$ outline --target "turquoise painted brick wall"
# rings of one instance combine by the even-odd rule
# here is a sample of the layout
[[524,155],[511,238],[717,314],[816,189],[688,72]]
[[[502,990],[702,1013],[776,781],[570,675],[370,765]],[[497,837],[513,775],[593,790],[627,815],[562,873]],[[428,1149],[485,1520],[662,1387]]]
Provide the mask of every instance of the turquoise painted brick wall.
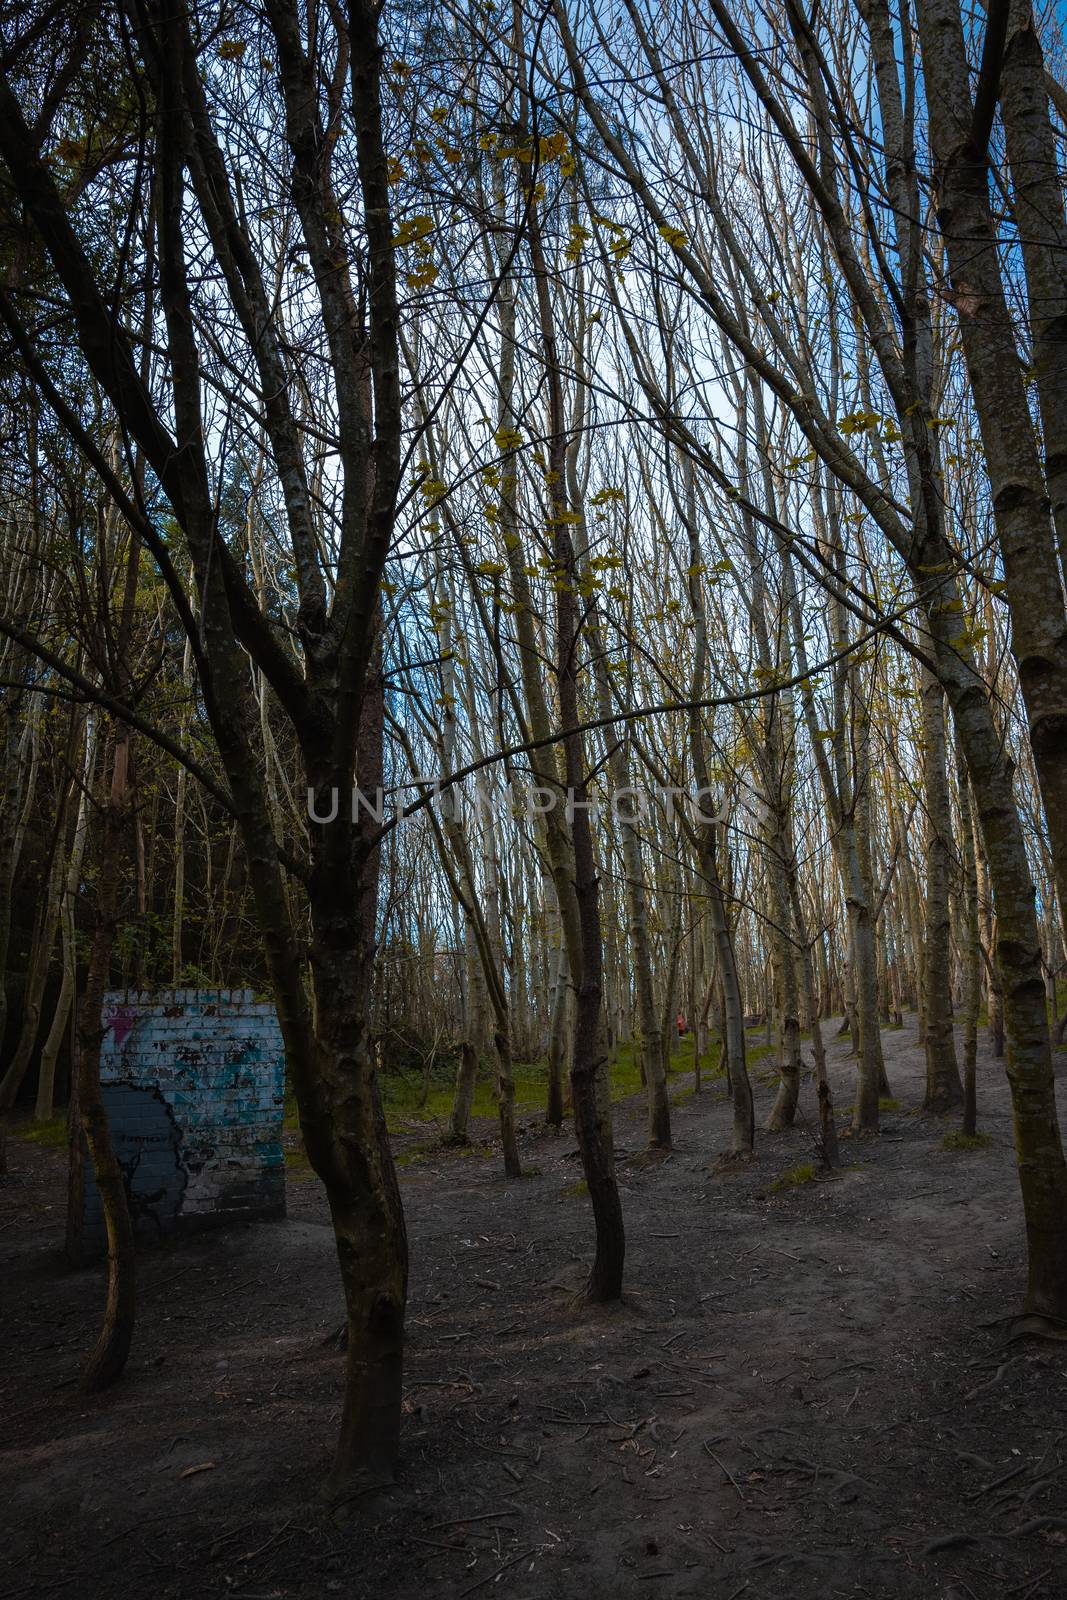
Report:
[[[138,1237],[151,1241],[193,1228],[285,1215],[284,1161],[282,1134],[285,1076],[282,1037],[273,1005],[255,1000],[250,990],[182,990],[145,992],[121,991],[106,994],[100,1079],[112,1134],[123,1169]],[[100,1199],[87,1161],[83,1234],[86,1250],[101,1247],[104,1238]]]

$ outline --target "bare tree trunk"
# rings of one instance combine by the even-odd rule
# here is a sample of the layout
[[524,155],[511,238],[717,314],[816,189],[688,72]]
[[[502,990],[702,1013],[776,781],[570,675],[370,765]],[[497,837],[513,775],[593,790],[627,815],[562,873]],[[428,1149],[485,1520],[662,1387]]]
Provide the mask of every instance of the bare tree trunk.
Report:
[[995,958],[998,937],[996,912],[993,903],[988,861],[979,834],[975,841],[980,933],[980,947],[983,955],[987,1003],[987,1026],[990,1036],[994,1057],[999,1059],[1004,1056],[1005,1042],[1003,992],[1001,977]]
[[832,1092],[827,1073],[826,1056],[815,986],[810,944],[794,865],[789,875],[790,904],[796,940],[796,961],[800,976],[800,987],[812,1040],[812,1049],[815,1068],[822,1154],[827,1165],[833,1167],[840,1165],[839,1148],[834,1113]]
[[468,1038],[464,1039],[460,1045],[461,1055],[457,1073],[454,1098],[449,1120],[449,1141],[458,1144],[467,1144],[469,1139],[469,1124],[478,1068],[478,1052]]
[[[0,811],[0,1060],[8,1022],[7,972],[11,930],[12,893],[26,822],[36,786],[37,762],[37,730],[41,696],[30,693],[27,697],[27,716],[20,729],[10,700],[6,705],[5,755],[3,802]],[[6,1121],[0,1113],[0,1173],[6,1172]],[[12,652],[11,672],[14,676],[22,670],[25,653],[17,649]]]
[[[187,772],[182,765],[177,773],[174,819],[174,872],[171,926],[171,969],[172,983],[179,986],[184,961],[183,952],[183,936],[185,893],[185,844]],[[191,643],[187,638],[183,654],[182,683],[188,696],[192,696],[191,665],[192,660]],[[179,724],[183,735],[188,723],[189,712],[188,705],[183,703]]]
[[[615,1176],[609,1083],[602,1014],[602,971],[603,949],[598,886],[590,821],[578,693],[580,625],[576,601],[579,574],[570,526],[579,509],[571,504],[567,484],[567,444],[562,392],[562,375],[536,201],[532,201],[529,214],[529,238],[549,400],[550,526],[553,530],[553,554],[560,581],[556,586],[556,668],[568,798],[572,799],[570,827],[574,879],[556,874],[556,888],[563,916],[564,936],[574,929],[568,953],[576,994],[575,1022],[571,1069],[572,1100],[578,1143],[595,1222],[596,1249],[585,1293],[592,1302],[616,1300],[622,1293],[625,1240],[621,1205]],[[564,904],[564,896],[571,900],[570,914]]]
[[963,923],[961,937],[964,989],[962,1010],[964,1035],[963,1046],[964,1061],[962,1130],[965,1135],[975,1135],[977,1113],[976,1098],[977,1035],[981,972],[981,954],[974,828],[966,765],[960,752],[957,767],[960,816],[960,831],[963,872]]
[[23,1015],[19,1038],[6,1073],[0,1083],[0,1115],[6,1114],[14,1104],[31,1061],[39,1030],[41,1006],[50,970],[62,903],[67,866],[66,855],[66,813],[70,790],[67,784],[60,800],[51,836],[50,855],[44,897],[40,907],[31,948],[23,995]]
[[553,974],[550,995],[550,1015],[548,1049],[548,1095],[545,1123],[559,1130],[562,1126],[564,1111],[563,1075],[565,1068],[569,1022],[568,1016],[570,992],[569,973],[566,948],[558,928],[558,919],[554,919],[557,941],[551,955],[553,962]]
[[[1067,587],[1067,354],[1064,348],[1067,319],[1067,222],[1058,166],[1056,138],[1049,112],[1049,79],[1045,69],[1038,22],[1029,0],[1011,0],[1007,36],[1000,65],[1000,98],[1015,215],[1027,283],[1027,305],[1032,341],[1032,363],[1041,415],[1044,451],[1043,468],[1057,539],[1060,570]],[[1065,903],[1060,899],[1061,920]]]
[[61,906],[63,965],[63,975],[55,1013],[40,1059],[35,1117],[39,1121],[48,1121],[53,1114],[56,1062],[75,996],[76,968],[74,906],[81,880],[81,872],[87,834],[87,798],[91,791],[96,742],[95,717],[90,713],[86,725],[83,763],[82,790],[79,800],[74,837]]
[[767,872],[770,885],[771,924],[769,935],[774,950],[775,990],[779,1037],[779,1089],[767,1123],[767,1131],[780,1131],[793,1125],[798,1105],[802,1064],[800,1041],[800,1017],[796,956],[791,931],[792,912],[788,878],[792,850],[781,813],[773,803],[767,803],[764,827],[767,859]]
[[134,1334],[136,1298],[136,1271],[134,1237],[123,1175],[113,1148],[100,1084],[100,1052],[104,1034],[103,1001],[119,919],[119,892],[130,818],[128,784],[129,734],[119,729],[112,738],[110,797],[102,806],[96,920],[79,1017],[78,1083],[76,1099],[80,1130],[86,1141],[103,1210],[107,1237],[107,1297],[102,1329],[83,1374],[86,1388],[95,1392],[116,1382],[124,1370]]
[[926,916],[924,966],[926,1081],[924,1110],[941,1114],[960,1103],[963,1097],[955,1049],[950,984],[951,925],[949,907],[949,873],[952,848],[943,693],[940,683],[924,668],[922,690],[922,732],[926,806]]
[[[960,0],[926,0],[917,9],[938,201],[938,222],[949,261],[961,340],[984,449],[999,547],[1004,563],[1012,645],[1043,802],[1060,905],[1067,903],[1067,623],[1049,499],[1018,353],[1018,341],[1006,295],[989,195],[988,148],[998,76],[1003,71],[999,50],[979,82],[980,104],[972,103]],[[1058,493],[1067,481],[1061,430],[1067,417],[1067,384],[1059,345],[1065,302],[1062,262],[1050,248],[1048,230],[1066,236],[1051,135],[1035,140],[1036,124],[1024,128],[1023,99],[1047,106],[1043,83],[1035,90],[1033,70],[1041,57],[1028,8],[1015,5],[1005,95],[1014,167],[1031,307],[1036,309],[1035,356],[1040,356],[1042,408],[1053,428],[1048,441]],[[1054,209],[1049,216],[1032,215],[1047,199]],[[1036,163],[1050,156],[1054,165],[1042,173]]]
[[740,1157],[750,1155],[754,1147],[754,1110],[751,1086],[746,1067],[744,1016],[734,948],[718,872],[715,824],[708,824],[699,836],[697,864],[716,948],[717,967],[723,998],[724,1036],[729,1087],[733,1106],[731,1154]]
[[[715,946],[716,966],[723,1002],[723,1039],[733,1110],[730,1154],[741,1159],[752,1154],[754,1146],[754,1105],[746,1063],[743,1007],[735,951],[719,874],[717,833],[720,824],[712,819],[712,796],[700,713],[694,709],[688,719],[689,755],[699,797],[699,813],[694,831],[694,849],[701,896],[706,907]],[[690,699],[698,703],[705,691],[708,648],[706,608],[699,574],[703,571],[691,462],[685,464],[685,516],[689,545],[689,597],[696,633]]]

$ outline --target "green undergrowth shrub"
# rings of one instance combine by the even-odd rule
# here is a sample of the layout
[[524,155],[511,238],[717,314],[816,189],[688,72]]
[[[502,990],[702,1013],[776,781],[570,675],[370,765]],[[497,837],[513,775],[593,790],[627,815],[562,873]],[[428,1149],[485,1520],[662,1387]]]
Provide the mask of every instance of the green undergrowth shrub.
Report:
[[[457,1040],[434,1046],[409,1032],[398,1030],[383,1041],[379,1084],[388,1128],[395,1133],[416,1123],[433,1124],[444,1134],[451,1113],[460,1048]],[[547,1059],[513,1063],[516,1116],[528,1119],[543,1111],[547,1103],[548,1079]],[[644,1094],[636,1045],[632,1041],[616,1046],[610,1064],[612,1102],[619,1102]],[[472,1102],[471,1118],[497,1121],[495,1061],[491,1053],[481,1059]],[[693,1074],[693,1035],[689,1032],[680,1041],[673,1037],[668,1077]],[[703,1081],[723,1078],[719,1042],[713,1042],[700,1059]],[[284,1127],[287,1132],[300,1131],[295,1097],[289,1085],[285,1098]],[[692,1084],[671,1091],[671,1104],[680,1105],[693,1098]],[[767,1054],[767,1045],[748,1045],[747,1056],[750,1063]],[[403,1165],[427,1158],[415,1148],[399,1157]],[[471,1145],[470,1152],[482,1154],[486,1147]],[[287,1163],[294,1166],[294,1150],[288,1149]]]
[[[445,1050],[427,1074],[424,1065],[415,1070],[407,1059],[399,1061],[384,1049],[380,1081],[387,1126],[393,1131],[409,1122],[435,1122],[444,1128],[451,1113],[459,1051],[457,1046]],[[547,1103],[548,1081],[547,1058],[513,1064],[516,1115],[526,1118],[544,1110]],[[610,1066],[612,1102],[619,1102],[644,1093],[636,1047],[631,1041],[616,1047]],[[481,1060],[472,1103],[472,1118],[497,1119],[495,1062],[490,1054]],[[671,1074],[692,1073],[692,1035],[687,1035],[671,1051],[670,1070]],[[720,1075],[718,1044],[714,1044],[701,1059],[702,1075],[710,1079]]]

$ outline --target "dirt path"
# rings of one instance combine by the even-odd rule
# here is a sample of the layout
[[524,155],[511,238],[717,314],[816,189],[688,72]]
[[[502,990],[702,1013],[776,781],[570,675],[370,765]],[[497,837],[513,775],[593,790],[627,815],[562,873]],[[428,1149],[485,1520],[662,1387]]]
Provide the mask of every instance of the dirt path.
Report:
[[[98,1315],[100,1274],[62,1268],[62,1155],[11,1141],[12,1180],[0,1190],[2,1319],[0,1600],[49,1594],[280,1597],[508,1596],[508,1600],[870,1596],[1061,1600],[1067,1589],[1067,1347],[1005,1341],[1004,1317],[1019,1307],[1023,1285],[1021,1217],[1002,1067],[980,1058],[980,1123],[994,1143],[975,1154],[940,1150],[946,1125],[911,1113],[921,1098],[922,1061],[911,1026],[884,1034],[888,1077],[903,1109],[885,1113],[881,1139],[844,1146],[855,1166],[837,1179],[775,1190],[774,1179],[810,1155],[804,1131],[759,1139],[759,1160],[728,1178],[710,1175],[729,1119],[721,1083],[674,1108],[676,1152],[664,1161],[644,1158],[641,1106],[617,1107],[617,1145],[628,1232],[628,1301],[612,1313],[574,1313],[570,1291],[580,1283],[591,1231],[572,1139],[527,1132],[523,1158],[541,1174],[509,1185],[482,1155],[418,1155],[401,1167],[412,1252],[406,1452],[396,1489],[330,1518],[316,1498],[338,1414],[342,1359],[321,1341],[341,1318],[326,1209],[314,1179],[290,1183],[290,1219],[143,1256],[141,1321],[127,1382],[103,1401],[84,1401],[73,1380]],[[835,1042],[831,1071],[841,1107],[849,1101],[853,1068]],[[766,1114],[773,1088],[756,1080],[758,1106]]]

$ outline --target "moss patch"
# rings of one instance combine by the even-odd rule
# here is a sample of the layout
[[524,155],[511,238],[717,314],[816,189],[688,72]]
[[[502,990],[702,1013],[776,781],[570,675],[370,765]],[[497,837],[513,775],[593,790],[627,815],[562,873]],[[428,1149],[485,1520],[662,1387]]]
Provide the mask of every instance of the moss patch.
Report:
[[770,1186],[772,1191],[779,1191],[798,1186],[814,1181],[818,1174],[818,1170],[812,1162],[798,1164],[780,1175]]
[[978,1133],[974,1135],[967,1135],[957,1129],[944,1136],[939,1147],[944,1151],[975,1151],[989,1147],[992,1143],[992,1137],[987,1133]]
[[14,1130],[17,1137],[44,1147],[55,1148],[65,1147],[68,1142],[68,1123],[66,1113],[60,1113],[48,1121],[31,1123]]
[[287,1084],[285,1095],[283,1111],[283,1129],[287,1132],[299,1132],[300,1128],[299,1114],[294,1091],[291,1086]]
[[316,1176],[302,1142],[298,1141],[292,1144],[286,1144],[284,1149],[286,1177],[287,1181],[305,1181]]
[[429,1160],[442,1159],[487,1158],[495,1153],[492,1146],[482,1143],[471,1143],[465,1144],[435,1140],[427,1140],[413,1144],[395,1155],[395,1164],[398,1168],[416,1165]]

